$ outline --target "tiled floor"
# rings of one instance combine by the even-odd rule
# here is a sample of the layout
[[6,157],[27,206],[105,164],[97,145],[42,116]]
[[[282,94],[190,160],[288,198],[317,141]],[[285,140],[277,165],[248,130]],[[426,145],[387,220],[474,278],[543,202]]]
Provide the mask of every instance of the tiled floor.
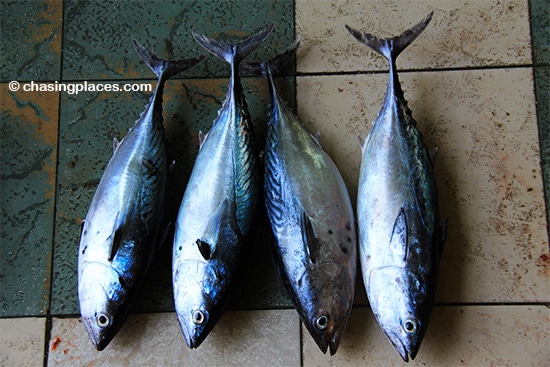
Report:
[[[154,83],[153,75],[131,49],[131,36],[164,57],[193,56],[203,52],[190,37],[191,29],[223,39],[242,37],[274,21],[277,31],[252,58],[268,57],[301,34],[302,44],[293,70],[282,81],[287,98],[311,132],[321,132],[321,142],[341,170],[355,202],[360,155],[357,137],[367,135],[385,92],[388,68],[384,60],[356,41],[343,29],[345,24],[380,35],[396,35],[434,10],[434,19],[426,30],[398,60],[404,91],[428,146],[440,146],[436,166],[442,216],[451,218],[433,317],[414,365],[445,366],[544,366],[550,364],[550,256],[548,227],[550,188],[550,117],[548,112],[550,68],[548,0],[512,1],[413,0],[375,1],[327,0],[247,1],[1,1],[0,6],[0,121],[1,166],[0,327],[0,366],[142,365],[337,366],[398,365],[402,363],[374,321],[360,283],[354,309],[339,351],[333,357],[322,355],[294,312],[270,261],[266,236],[260,229],[250,278],[236,292],[235,301],[203,345],[197,351],[186,348],[173,312],[169,246],[157,257],[133,314],[105,352],[95,352],[80,321],[76,289],[76,264],[79,228],[104,167],[112,152],[112,137],[123,137],[149,98],[149,93],[78,92],[10,92],[9,81],[33,82]],[[171,193],[179,201],[196,152],[199,129],[207,132],[224,97],[228,68],[211,56],[206,62],[168,82],[164,100],[169,149],[178,163]],[[244,82],[251,113],[259,134],[265,130],[268,95],[264,80],[247,77]]]

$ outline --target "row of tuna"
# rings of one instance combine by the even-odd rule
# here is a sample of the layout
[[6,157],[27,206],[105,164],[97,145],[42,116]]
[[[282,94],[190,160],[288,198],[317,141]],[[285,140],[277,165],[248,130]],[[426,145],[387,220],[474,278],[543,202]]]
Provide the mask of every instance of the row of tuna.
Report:
[[[362,157],[357,205],[357,224],[346,186],[335,164],[322,148],[318,137],[307,131],[280,96],[273,78],[297,49],[299,41],[270,60],[256,63],[243,60],[271,34],[273,25],[237,44],[227,44],[193,33],[195,40],[208,51],[229,64],[231,72],[227,96],[208,134],[200,134],[199,151],[175,221],[172,258],[173,291],[176,312],[187,346],[197,348],[219,320],[229,300],[245,255],[258,212],[263,189],[264,203],[274,236],[273,257],[283,283],[305,326],[322,351],[336,352],[352,309],[358,256],[369,302],[378,322],[394,347],[406,362],[417,354],[433,306],[439,263],[446,226],[439,227],[438,201],[433,172],[435,151],[428,152],[405,100],[396,71],[396,58],[426,27],[431,19],[432,13],[425,20],[397,37],[384,39],[346,27],[354,37],[389,60],[389,80],[385,99],[368,137],[361,141]],[[162,116],[162,97],[165,80],[199,63],[204,57],[173,61],[160,59],[134,41],[134,46],[141,58],[158,77],[158,83],[148,105],[123,140],[114,144],[114,153],[106,168],[82,225],[78,261],[78,291],[82,320],[95,347],[100,351],[107,346],[125,321],[149,266],[170,231],[171,218],[165,218],[169,169]],[[262,165],[255,143],[255,135],[241,85],[239,69],[251,71],[267,79],[271,98],[271,108]],[[359,235],[359,257],[357,253],[357,225]]]

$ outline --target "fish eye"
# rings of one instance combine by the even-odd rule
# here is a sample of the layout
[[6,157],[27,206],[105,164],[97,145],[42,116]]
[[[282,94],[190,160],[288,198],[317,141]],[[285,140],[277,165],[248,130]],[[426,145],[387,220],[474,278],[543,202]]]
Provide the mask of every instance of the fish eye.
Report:
[[199,325],[203,324],[204,323],[206,318],[204,313],[203,312],[199,310],[195,310],[194,312],[193,310],[192,319],[194,324]]
[[314,323],[315,327],[320,330],[324,330],[327,329],[328,325],[328,316],[324,315],[318,316]]
[[415,320],[409,319],[408,319],[403,322],[403,328],[406,332],[410,334],[416,332],[417,328],[417,324]]
[[102,328],[108,327],[110,323],[110,320],[108,316],[102,313],[100,313],[97,317],[96,322],[97,320],[97,325]]

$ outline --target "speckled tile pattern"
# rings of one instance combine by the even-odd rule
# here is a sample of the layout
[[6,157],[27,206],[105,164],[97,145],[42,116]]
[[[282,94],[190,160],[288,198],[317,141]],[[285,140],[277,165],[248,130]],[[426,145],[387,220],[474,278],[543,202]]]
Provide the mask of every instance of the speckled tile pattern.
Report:
[[2,1],[0,5],[0,31],[3,41],[0,46],[0,81],[6,81],[19,80],[17,81],[59,80],[60,75],[61,51],[61,26],[63,1],[33,0],[17,0],[15,1]]
[[[550,320],[550,310],[544,306],[528,306],[524,307],[508,306],[444,306],[435,307],[428,328],[418,355],[414,361],[410,361],[407,366],[523,366],[541,367],[547,366],[550,355],[548,348],[550,341],[550,331],[548,327]],[[303,335],[303,366],[335,366],[357,367],[365,365],[379,367],[405,365],[387,340],[369,308],[354,308],[350,320],[338,352],[334,356],[330,357],[321,353],[309,335]]]
[[[142,1],[21,0],[0,2],[0,206],[0,366],[138,365],[200,365],[333,366],[398,365],[402,363],[375,322],[359,278],[355,306],[337,355],[322,355],[290,304],[272,263],[265,220],[259,228],[247,273],[222,319],[198,350],[187,349],[173,311],[170,267],[171,247],[169,242],[156,259],[129,320],[104,352],[95,352],[80,321],[76,289],[76,265],[79,227],[112,150],[112,138],[123,138],[151,96],[148,92],[116,93],[10,92],[8,81],[40,81],[156,84],[151,71],[140,61],[131,45],[132,36],[163,58],[192,57],[206,52],[191,39],[191,29],[224,40],[244,37],[274,21],[277,28],[263,47],[251,55],[250,59],[266,58],[291,42],[295,34],[303,37],[295,65],[279,80],[288,101],[311,132],[320,131],[322,145],[339,166],[355,203],[360,156],[358,136],[365,137],[385,95],[388,62],[347,34],[344,24],[382,36],[396,35],[434,11],[434,18],[426,30],[399,58],[397,63],[406,97],[429,147],[440,146],[435,168],[443,216],[450,218],[450,230],[443,257],[435,308],[421,350],[412,365],[448,366],[545,365],[550,359],[550,253],[547,222],[550,214],[548,21],[546,0],[478,1],[395,0],[385,1],[326,0]],[[169,152],[176,163],[170,189],[175,214],[197,151],[198,131],[208,131],[226,94],[228,67],[210,55],[202,64],[169,80],[164,98],[165,120]],[[242,80],[260,145],[266,126],[269,96],[264,80],[247,76]]]
[[2,103],[0,110],[1,160],[0,168],[1,188],[1,241],[0,256],[2,260],[0,264],[0,316],[45,315],[48,307],[50,282],[52,239],[54,220],[55,182],[57,151],[57,130],[59,94],[54,92],[39,92],[35,93],[11,92],[7,83],[0,83],[0,99]]
[[[139,63],[139,58],[132,49],[130,39],[134,38],[148,44],[155,45],[164,51],[159,56],[167,58],[178,58],[195,56],[206,52],[191,37],[191,30],[225,41],[235,37],[244,37],[264,27],[271,22],[277,22],[277,27],[272,36],[271,47],[279,48],[293,41],[293,2],[286,0],[253,1],[215,1],[211,0],[195,1],[186,0],[182,1],[165,0],[147,1],[136,0],[128,1],[93,1],[65,0],[64,48],[63,79],[122,79],[135,78],[143,75]],[[222,61],[212,58],[190,71],[187,75],[197,77],[212,76],[227,77],[227,67]],[[255,53],[260,58],[269,56],[268,47]]]
[[45,342],[45,334],[46,318],[17,318],[15,319],[0,319],[0,366],[10,366],[33,367],[42,365],[44,357],[43,350]]
[[176,315],[172,313],[138,314],[131,315],[113,342],[103,352],[98,352],[89,344],[87,335],[81,332],[82,328],[78,319],[53,319],[48,366],[87,365],[103,365],[120,366],[124,365],[165,366],[197,365],[204,366],[300,366],[300,340],[298,315],[292,309],[271,311],[232,311],[226,312],[217,326],[199,348],[192,350],[188,349],[180,331]]
[[[396,35],[423,19],[433,10],[435,14],[430,26],[399,58],[399,67],[405,69],[422,69],[513,65],[531,63],[531,51],[529,39],[529,15],[527,1],[517,0],[504,2],[482,1],[393,0],[389,1],[378,0],[366,2],[350,0],[334,1],[296,0],[296,33],[304,38],[303,46],[298,54],[298,71],[303,73],[379,70],[386,70],[387,66],[384,59],[380,57],[373,57],[367,51],[367,47],[357,42],[345,29],[344,25],[380,36],[387,37]],[[310,20],[313,19],[323,19],[322,23]]]

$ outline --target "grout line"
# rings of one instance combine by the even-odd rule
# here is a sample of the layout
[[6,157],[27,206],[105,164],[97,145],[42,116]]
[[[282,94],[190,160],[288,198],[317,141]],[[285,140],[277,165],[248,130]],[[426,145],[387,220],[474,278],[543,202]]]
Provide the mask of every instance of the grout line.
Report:
[[[59,159],[61,135],[61,115],[62,93],[58,92],[58,100],[57,113],[58,111],[57,125],[56,160],[56,169],[54,185],[54,201],[53,214],[54,212],[51,247],[50,276],[50,284],[49,295],[44,338],[43,361],[43,366],[48,367],[49,351],[49,345],[53,324],[53,320],[51,312],[54,281],[54,267],[56,235],[57,209],[58,199],[57,201],[58,189],[59,167]],[[62,0],[61,7],[60,32],[60,52],[59,75],[59,79],[63,81],[63,51],[64,29],[65,1]]]

